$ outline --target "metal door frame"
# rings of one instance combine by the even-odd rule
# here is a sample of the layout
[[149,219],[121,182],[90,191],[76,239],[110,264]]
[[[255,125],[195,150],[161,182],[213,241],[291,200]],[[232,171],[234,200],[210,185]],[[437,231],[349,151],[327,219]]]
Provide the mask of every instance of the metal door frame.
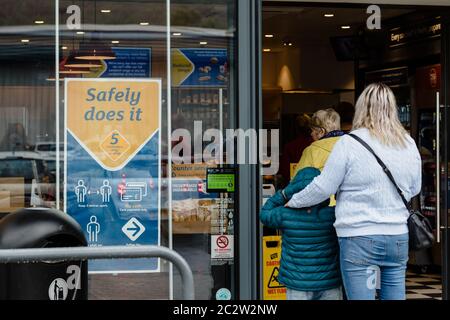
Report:
[[[245,130],[253,128],[257,129],[261,128],[262,107],[261,102],[261,54],[261,26],[262,0],[247,0],[238,2],[238,19],[237,23],[238,31],[238,65],[237,69],[238,97],[238,128]],[[259,251],[260,245],[259,220],[258,215],[260,207],[260,165],[240,164],[238,178],[239,194],[238,204],[239,212],[239,238],[237,242],[238,260],[237,280],[239,285],[237,298],[241,300],[252,300],[259,299],[259,284],[260,280],[259,263],[260,256]]]
[[440,99],[437,103],[440,110],[439,122],[441,130],[439,130],[440,138],[440,142],[437,147],[440,154],[440,159],[441,164],[438,169],[440,173],[439,177],[441,182],[440,195],[441,200],[439,204],[440,208],[440,224],[441,240],[442,268],[442,300],[450,300],[450,265],[449,261],[450,255],[448,213],[450,203],[449,198],[449,187],[448,183],[449,175],[448,165],[449,157],[449,137],[448,139],[450,120],[450,113],[448,109],[450,102],[450,13],[445,13],[441,16],[443,25],[442,27],[441,56],[441,86]]

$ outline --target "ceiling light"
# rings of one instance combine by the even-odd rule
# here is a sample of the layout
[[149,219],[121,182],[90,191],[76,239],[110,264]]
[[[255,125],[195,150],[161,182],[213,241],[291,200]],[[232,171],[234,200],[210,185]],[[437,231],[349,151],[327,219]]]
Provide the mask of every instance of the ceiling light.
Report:
[[198,44],[202,45],[206,45],[209,43],[205,41],[202,41]]
[[111,50],[110,46],[100,41],[94,41],[90,40],[92,41],[86,42],[81,44],[76,56],[75,57],[76,59],[85,60],[111,60],[116,58],[115,53]]
[[102,64],[100,62],[93,60],[89,60],[82,62],[84,60],[77,60],[81,63],[73,63],[73,64],[69,62],[69,63],[65,65],[66,67],[71,68],[89,68],[87,69],[93,68],[97,68],[102,67]]
[[[56,81],[56,80],[55,76],[50,76],[45,80],[48,81]],[[60,82],[64,81],[64,76],[60,77],[59,76],[59,80]]]
[[44,21],[42,20],[37,20],[33,22],[36,24],[44,24]]
[[103,9],[102,8],[101,13],[109,13],[112,11],[109,9]]
[[69,48],[66,46],[62,46],[61,48],[62,50],[66,50]]
[[351,27],[347,25],[343,25],[345,26],[341,26],[341,29],[350,29]]
[[175,32],[171,35],[176,36],[180,36],[183,34],[179,32]]
[[263,52],[271,52],[271,49],[270,48],[267,48],[263,49]]
[[118,44],[121,42],[117,40],[114,40],[110,42],[113,44]]
[[148,26],[149,24],[149,22],[140,22],[139,24],[142,26]]
[[72,75],[79,74],[85,74],[90,73],[90,70],[89,69],[81,68],[74,68],[66,66],[66,64],[73,56],[71,57],[65,57],[59,64],[59,73],[62,74],[68,74]]
[[283,46],[293,46],[293,44],[291,40],[292,39],[286,38],[284,38],[282,42]]
[[86,74],[90,73],[90,71],[81,69],[76,69],[66,68],[68,69],[63,69],[58,72],[61,74]]
[[77,31],[76,34],[78,35],[82,35],[86,33],[83,31]]
[[75,59],[76,52],[72,51],[67,59],[64,64],[65,69],[66,68],[89,68],[87,69],[93,68],[97,68],[102,67],[102,63],[100,61],[96,60],[85,60]]
[[324,14],[324,17],[331,18],[329,17],[334,17],[334,14],[332,13],[328,13]]
[[21,39],[21,42],[24,43],[29,43],[30,40],[28,39]]
[[266,33],[265,38],[272,38],[275,36],[272,34],[267,34]]

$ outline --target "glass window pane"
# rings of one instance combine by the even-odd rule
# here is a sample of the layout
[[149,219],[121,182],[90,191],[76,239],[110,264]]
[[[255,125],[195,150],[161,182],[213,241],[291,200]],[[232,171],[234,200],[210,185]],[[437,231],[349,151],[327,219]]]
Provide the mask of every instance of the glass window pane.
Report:
[[42,143],[54,145],[55,137],[55,83],[49,79],[53,72],[55,63],[54,52],[55,33],[54,18],[54,1],[39,0],[35,1],[27,0],[19,2],[4,0],[0,14],[0,215],[3,216],[20,208],[33,206],[56,207],[55,172],[52,164],[55,154],[39,148]]
[[[68,212],[80,223],[91,246],[152,244],[168,246],[168,225],[165,207],[167,202],[166,173],[167,151],[167,72],[166,1],[156,0],[134,1],[117,0],[107,1],[68,1],[60,0],[60,60],[59,77],[63,79],[60,85],[60,131],[61,141],[66,147],[65,180],[65,193],[62,197]],[[170,297],[169,278],[169,264],[162,259],[158,265],[156,259],[132,259],[107,261],[89,261],[89,299],[166,299]],[[79,26],[71,19],[80,12]],[[159,164],[158,151],[161,147],[161,168]],[[69,6],[73,11],[66,13]]]
[[[234,74],[236,70],[236,1],[214,0],[212,1],[171,1],[171,39],[172,81],[171,85],[172,99],[173,158],[172,173],[172,227],[173,247],[185,257],[194,272],[197,299],[216,299],[216,294],[234,298],[236,293],[234,280],[236,264],[235,254],[232,250],[237,240],[234,225],[236,219],[235,196],[234,192],[209,191],[207,180],[208,169],[231,170],[232,175],[236,175],[236,166],[226,163],[226,153],[225,138],[205,138],[205,134],[219,133],[219,137],[224,135],[226,129],[235,129],[236,124],[235,83]],[[175,298],[180,298],[180,280],[177,272],[174,281],[174,290]],[[221,255],[216,252],[223,250]]]

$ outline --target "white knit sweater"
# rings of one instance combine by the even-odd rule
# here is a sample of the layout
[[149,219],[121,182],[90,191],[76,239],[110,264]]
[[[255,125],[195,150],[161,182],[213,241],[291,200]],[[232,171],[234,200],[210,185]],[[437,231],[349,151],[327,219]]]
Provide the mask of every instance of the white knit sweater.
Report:
[[[337,194],[336,217],[335,228],[339,237],[345,237],[375,235],[396,235],[403,234],[408,232],[407,226],[408,212],[395,188],[371,153],[358,142],[349,136],[343,136],[335,145],[321,174],[314,179],[305,189],[293,196],[287,205],[294,208],[308,207],[323,202],[333,194]],[[352,132],[368,143],[390,170],[408,201],[420,192],[421,186],[421,160],[419,152],[413,139],[407,135],[407,147],[402,149],[384,146],[371,135],[367,129],[359,129]]]

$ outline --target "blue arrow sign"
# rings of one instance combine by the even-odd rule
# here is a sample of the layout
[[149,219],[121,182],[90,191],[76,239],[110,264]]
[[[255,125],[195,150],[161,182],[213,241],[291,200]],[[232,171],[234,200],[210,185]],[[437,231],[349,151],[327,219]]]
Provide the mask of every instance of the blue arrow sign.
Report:
[[140,227],[136,224],[137,223],[133,221],[132,223],[134,227],[133,228],[129,228],[131,227],[127,228],[128,231],[134,231],[133,235],[132,236],[134,237],[139,233],[140,229]]
[[145,228],[143,224],[137,219],[133,217],[122,227],[122,231],[130,240],[135,241],[144,233],[146,229]]

